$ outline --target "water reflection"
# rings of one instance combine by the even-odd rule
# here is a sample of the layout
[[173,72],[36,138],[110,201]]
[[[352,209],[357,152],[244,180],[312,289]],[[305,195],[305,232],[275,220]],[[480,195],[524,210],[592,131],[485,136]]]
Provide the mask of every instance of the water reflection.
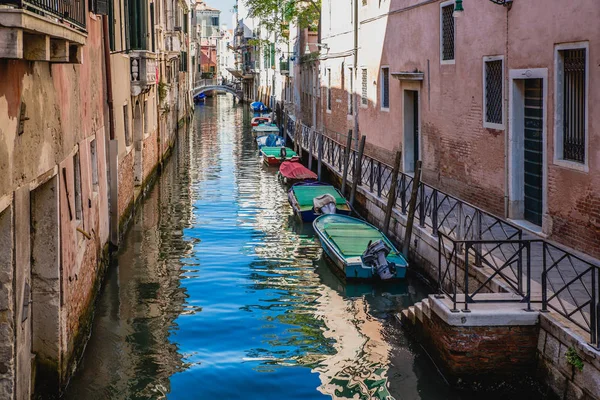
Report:
[[116,265],[109,272],[97,306],[93,332],[81,366],[68,390],[68,399],[303,399],[323,398],[348,399],[451,399],[446,385],[423,351],[405,338],[392,319],[393,313],[422,299],[426,290],[413,281],[381,286],[366,284],[342,284],[321,259],[321,250],[311,227],[294,220],[284,191],[272,170],[260,164],[249,127],[249,114],[243,106],[232,106],[230,97],[217,96],[196,110],[194,130],[182,135],[174,155],[160,179],[136,213],[132,229],[127,233]]

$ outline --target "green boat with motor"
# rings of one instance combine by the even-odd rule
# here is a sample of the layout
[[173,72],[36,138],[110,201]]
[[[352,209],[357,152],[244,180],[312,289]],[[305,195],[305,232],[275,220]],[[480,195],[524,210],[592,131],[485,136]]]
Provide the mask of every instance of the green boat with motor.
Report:
[[304,222],[312,222],[320,215],[328,213],[334,213],[348,215],[351,211],[349,203],[335,187],[329,184],[317,181],[309,181],[296,183],[288,190],[288,200],[295,214]]
[[280,146],[268,147],[270,146],[265,146],[260,149],[260,154],[262,157],[265,164],[269,166],[276,166],[280,165],[284,161],[295,161],[299,159],[298,155],[291,149],[286,147]]
[[402,254],[381,231],[374,226],[364,221],[348,216],[336,214],[326,214],[318,217],[313,223],[313,227],[318,236],[325,254],[330,259],[337,273],[346,279],[382,280],[401,279],[405,277],[408,263]]

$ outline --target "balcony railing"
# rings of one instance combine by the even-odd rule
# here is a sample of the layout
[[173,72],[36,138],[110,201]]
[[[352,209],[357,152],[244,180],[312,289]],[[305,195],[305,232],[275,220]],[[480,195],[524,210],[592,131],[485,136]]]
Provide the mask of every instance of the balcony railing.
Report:
[[150,89],[151,86],[156,84],[157,78],[157,67],[154,53],[146,51],[135,51],[130,54],[131,87],[131,95],[136,96]]
[[86,28],[86,12],[85,1],[81,0],[0,0],[0,6],[5,5],[12,5],[24,10],[29,10],[39,14],[59,19],[61,21],[67,22],[79,28],[84,29]]

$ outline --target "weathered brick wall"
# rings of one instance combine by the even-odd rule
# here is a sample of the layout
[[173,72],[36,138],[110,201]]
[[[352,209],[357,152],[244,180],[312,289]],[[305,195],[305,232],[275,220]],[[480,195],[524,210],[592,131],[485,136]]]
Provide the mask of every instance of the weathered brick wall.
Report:
[[[600,360],[597,356],[597,352],[593,350],[579,337],[564,329],[556,319],[542,314],[540,318],[540,331],[537,349],[538,365],[537,373],[540,379],[548,384],[550,388],[561,400],[580,399],[600,399]],[[577,368],[573,362],[569,362],[567,355],[568,351],[573,354],[581,361],[581,369]]]
[[123,218],[126,211],[133,200],[134,192],[134,152],[132,149],[120,162],[118,169],[118,183],[119,181],[118,206],[119,218]]
[[146,137],[144,140],[143,145],[143,180],[145,181],[154,170],[159,161],[159,145],[157,139],[158,133],[156,130]]
[[424,318],[422,328],[424,335],[435,349],[438,356],[452,376],[475,378],[486,375],[491,375],[495,377],[510,376],[522,373],[530,373],[535,366],[536,358],[536,349],[538,338],[538,326],[503,326],[481,327],[461,327],[451,326],[444,322],[435,313],[431,313],[430,318]]

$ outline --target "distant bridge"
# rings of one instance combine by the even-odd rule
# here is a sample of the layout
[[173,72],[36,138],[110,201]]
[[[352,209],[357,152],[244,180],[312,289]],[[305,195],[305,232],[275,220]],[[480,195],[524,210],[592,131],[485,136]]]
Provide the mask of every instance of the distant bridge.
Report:
[[230,93],[236,97],[241,100],[243,96],[243,93],[241,89],[239,84],[229,83],[221,84],[217,84],[218,80],[214,79],[204,79],[199,82],[197,87],[192,90],[193,97],[205,92],[214,91],[218,91]]

